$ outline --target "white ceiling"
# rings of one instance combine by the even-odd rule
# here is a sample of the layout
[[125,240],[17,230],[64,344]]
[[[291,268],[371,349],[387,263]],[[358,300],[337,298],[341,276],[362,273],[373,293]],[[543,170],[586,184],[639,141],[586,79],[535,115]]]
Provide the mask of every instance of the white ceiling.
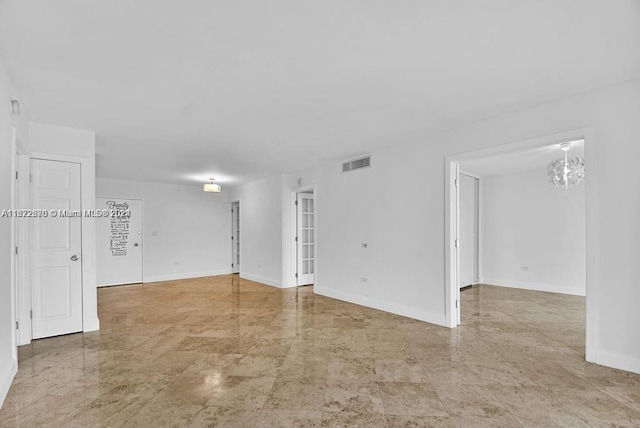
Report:
[[[560,158],[564,157],[564,153],[560,148],[560,143],[552,145],[498,155],[460,162],[459,166],[461,171],[470,173],[482,177],[511,174],[522,173],[537,170],[546,170],[550,162]],[[584,158],[584,140],[568,142],[572,145],[568,151],[569,156],[579,156]],[[585,162],[588,168],[588,159]]]
[[393,144],[428,140],[429,135],[496,115],[640,76],[640,0],[517,0],[458,1],[444,0],[199,0],[171,1],[149,0],[0,0],[0,53],[31,120],[96,130],[98,176],[162,182],[199,184],[212,175],[230,186],[280,172],[293,173]]

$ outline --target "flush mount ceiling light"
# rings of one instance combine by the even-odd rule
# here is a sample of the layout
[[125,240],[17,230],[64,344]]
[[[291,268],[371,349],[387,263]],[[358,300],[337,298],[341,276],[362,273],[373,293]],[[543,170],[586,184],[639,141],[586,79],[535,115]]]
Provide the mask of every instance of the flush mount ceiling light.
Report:
[[568,152],[571,146],[571,143],[562,143],[560,146],[561,150],[564,151],[564,157],[550,162],[548,166],[548,182],[556,187],[564,188],[567,193],[569,189],[583,182],[585,177],[585,166],[584,159],[578,156],[572,157],[568,157]]
[[208,192],[214,192],[216,193],[221,192],[221,186],[212,182],[216,179],[210,178],[211,183],[205,183],[203,187],[203,191]]

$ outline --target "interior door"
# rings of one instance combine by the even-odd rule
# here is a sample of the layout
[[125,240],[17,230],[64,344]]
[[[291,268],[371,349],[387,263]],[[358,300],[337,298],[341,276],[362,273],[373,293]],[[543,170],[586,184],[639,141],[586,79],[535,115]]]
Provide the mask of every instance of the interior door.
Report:
[[143,201],[138,199],[112,198],[98,197],[96,201],[96,210],[109,213],[109,217],[98,217],[96,223],[97,267],[97,280],[98,286],[106,286],[137,283],[143,282]]
[[297,193],[297,275],[298,285],[308,285],[314,283],[315,275],[315,266],[316,262],[315,257],[315,202],[313,193]]
[[460,245],[460,277],[459,286],[463,287],[475,284],[478,280],[478,218],[479,196],[479,179],[461,173],[459,176],[459,191],[460,231],[459,235]]
[[239,273],[240,259],[240,207],[239,202],[233,202],[232,205],[232,273]]
[[82,314],[82,257],[81,234],[81,172],[79,164],[46,160],[32,159],[31,164],[32,185],[31,190],[31,207],[40,215],[33,218],[31,224],[32,294],[32,335],[34,339],[82,331],[83,327]]

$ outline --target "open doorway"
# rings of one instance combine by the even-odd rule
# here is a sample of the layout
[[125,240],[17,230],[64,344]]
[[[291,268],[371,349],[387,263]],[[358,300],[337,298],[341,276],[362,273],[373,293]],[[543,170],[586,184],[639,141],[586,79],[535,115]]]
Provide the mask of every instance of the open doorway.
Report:
[[460,226],[459,230],[460,264],[460,271],[459,286],[461,290],[468,288],[478,283],[479,279],[479,228],[480,224],[479,219],[480,209],[479,205],[480,201],[480,176],[474,174],[465,170],[461,170],[459,174],[458,188],[459,196],[459,210]]
[[[447,266],[447,324],[453,328],[461,323],[461,300],[460,287],[465,280],[465,273],[461,271],[464,261],[463,248],[460,234],[463,228],[459,187],[462,170],[482,176],[482,169],[499,159],[502,167],[515,169],[512,173],[525,173],[522,166],[528,162],[542,162],[540,181],[552,191],[558,192],[560,199],[565,197],[563,189],[554,189],[546,181],[546,168],[550,158],[561,157],[560,143],[574,142],[573,155],[580,154],[582,144],[589,148],[589,142],[593,140],[589,129],[585,129],[491,148],[449,157],[446,160],[446,196],[449,202],[446,206],[447,242],[445,250]],[[592,244],[584,243],[589,230],[589,223],[587,219],[589,211],[589,196],[594,190],[583,183],[582,218],[582,226],[578,240],[582,239],[582,249],[577,251],[577,256],[582,262],[582,275],[583,296],[586,292],[586,339],[585,343],[587,360],[593,362],[594,344],[594,320],[595,295],[594,290],[589,289],[590,279],[594,277],[594,268],[586,263],[595,250]],[[514,281],[501,282],[494,274],[484,270],[492,256],[491,251],[501,252],[502,261],[508,260],[510,269],[524,277],[528,274],[536,273],[540,260],[533,261],[534,269],[525,262],[512,266],[521,254],[515,243],[520,237],[511,232],[511,243],[491,246],[481,242],[488,237],[483,235],[483,227],[480,227],[479,262],[479,283],[493,283],[498,286],[509,287]],[[531,281],[515,281],[515,288],[571,294],[581,294],[571,292],[547,289],[545,281],[538,278]],[[552,246],[559,244],[552,239],[547,242],[538,242],[532,250],[542,259],[556,249]],[[527,233],[532,234],[537,230],[553,229],[548,218],[546,224],[531,225]],[[516,180],[501,180],[512,185],[511,192],[518,192]],[[499,228],[506,228],[498,217],[492,227]],[[558,259],[556,268],[562,269],[566,260]],[[481,206],[486,185],[481,185]],[[595,169],[589,159],[589,173]],[[495,192],[507,193],[504,186]],[[522,230],[522,219],[515,219],[514,223],[519,223]],[[481,211],[479,217],[492,216]],[[560,216],[565,214],[558,212],[550,214]],[[488,255],[482,252],[488,248]],[[584,315],[584,302],[581,308]],[[557,217],[555,223],[561,223]],[[514,206],[519,203],[514,199]],[[504,278],[512,279],[513,275]],[[588,177],[595,181],[594,176]],[[570,192],[568,198],[573,198]]]

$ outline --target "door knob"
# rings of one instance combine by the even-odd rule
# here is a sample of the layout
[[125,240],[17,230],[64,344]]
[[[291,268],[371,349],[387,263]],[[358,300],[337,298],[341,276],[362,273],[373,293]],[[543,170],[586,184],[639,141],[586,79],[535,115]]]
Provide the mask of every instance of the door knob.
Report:
[[72,261],[76,261],[78,260],[78,256],[77,255],[73,255],[72,257],[71,255],[71,259]]

